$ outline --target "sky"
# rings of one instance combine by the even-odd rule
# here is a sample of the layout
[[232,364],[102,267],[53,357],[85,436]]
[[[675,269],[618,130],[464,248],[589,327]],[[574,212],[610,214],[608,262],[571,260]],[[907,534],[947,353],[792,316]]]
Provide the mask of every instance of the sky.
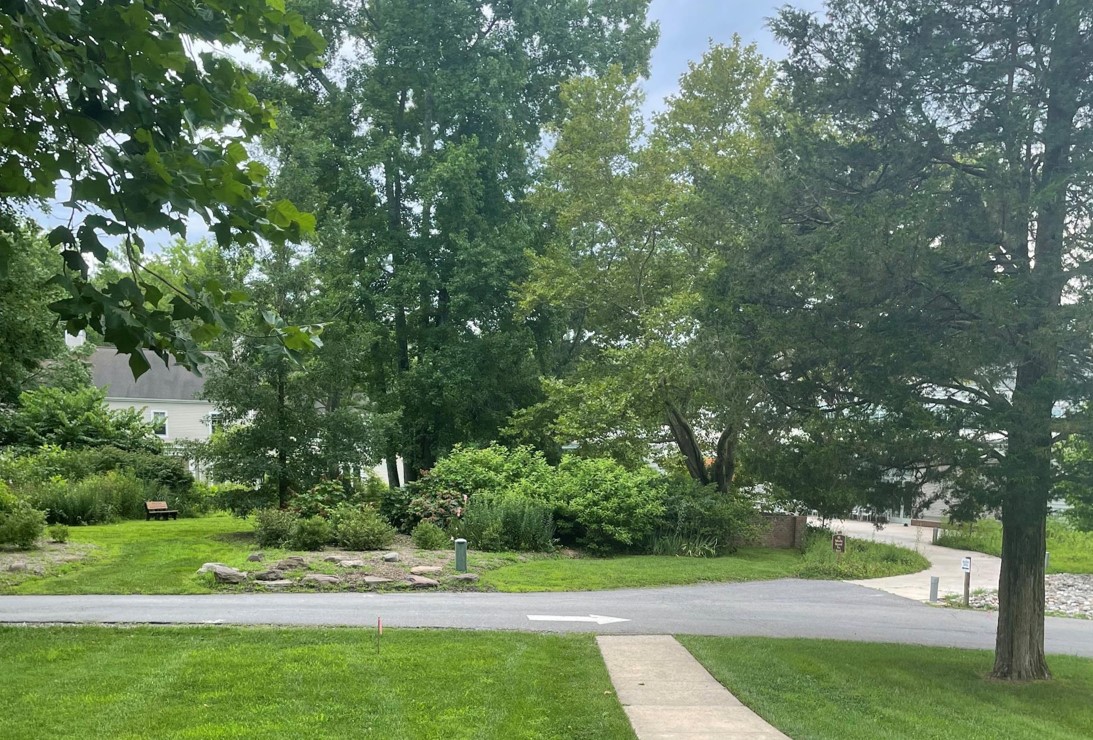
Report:
[[785,52],[768,28],[768,19],[775,15],[780,7],[788,5],[811,12],[821,11],[822,0],[692,0],[651,0],[650,17],[660,24],[660,40],[651,57],[650,78],[645,84],[647,111],[660,110],[664,97],[677,90],[679,77],[686,71],[688,62],[698,60],[712,42],[730,44],[734,34],[738,34],[745,44],[756,42],[761,53],[770,58],[781,59]]

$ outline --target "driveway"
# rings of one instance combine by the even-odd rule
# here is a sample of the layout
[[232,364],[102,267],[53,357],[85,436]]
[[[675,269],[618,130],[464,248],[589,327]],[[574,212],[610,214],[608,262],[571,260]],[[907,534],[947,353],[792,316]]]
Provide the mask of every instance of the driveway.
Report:
[[932,545],[932,528],[889,524],[878,530],[870,523],[848,520],[836,520],[830,525],[833,530],[855,538],[895,544],[918,551],[931,562],[930,568],[914,574],[875,579],[859,580],[849,582],[918,601],[928,601],[931,576],[939,577],[939,598],[949,594],[963,595],[963,572],[961,568],[961,558],[972,557],[971,589],[998,587],[1001,559],[977,552]]
[[[581,631],[605,634],[686,634],[820,638],[993,649],[996,614],[929,606],[874,589],[840,582],[787,579],[774,581],[591,592],[521,594],[457,593],[365,594],[359,593],[228,594],[185,596],[0,596],[0,623],[112,623],[375,626],[379,617],[387,626],[544,631]],[[1093,621],[1047,618],[1046,641],[1047,651],[1093,657]],[[626,620],[610,622],[596,617]]]

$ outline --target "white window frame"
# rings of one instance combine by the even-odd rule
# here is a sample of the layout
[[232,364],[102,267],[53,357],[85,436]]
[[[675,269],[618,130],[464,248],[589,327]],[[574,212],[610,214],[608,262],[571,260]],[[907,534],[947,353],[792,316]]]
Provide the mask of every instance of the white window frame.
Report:
[[223,415],[220,411],[212,410],[206,416],[206,424],[210,435],[216,431],[216,427],[218,423],[222,425],[223,423]]
[[[150,423],[153,428],[153,432],[159,437],[165,439],[169,437],[169,429],[168,425],[169,421],[169,415],[167,411],[162,409],[158,410],[152,409],[154,410],[150,410]],[[162,414],[163,420],[163,433],[161,434],[155,431],[157,414]]]

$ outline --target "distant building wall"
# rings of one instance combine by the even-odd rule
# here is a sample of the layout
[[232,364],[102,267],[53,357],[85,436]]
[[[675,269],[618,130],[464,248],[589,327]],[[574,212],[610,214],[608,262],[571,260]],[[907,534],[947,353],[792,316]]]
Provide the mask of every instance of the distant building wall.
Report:
[[120,399],[107,397],[106,402],[111,409],[135,409],[140,410],[145,421],[151,422],[153,412],[162,411],[167,413],[167,434],[161,437],[164,441],[195,440],[206,440],[210,436],[211,430],[209,423],[210,414],[214,411],[213,405],[205,401],[189,401],[154,399]]

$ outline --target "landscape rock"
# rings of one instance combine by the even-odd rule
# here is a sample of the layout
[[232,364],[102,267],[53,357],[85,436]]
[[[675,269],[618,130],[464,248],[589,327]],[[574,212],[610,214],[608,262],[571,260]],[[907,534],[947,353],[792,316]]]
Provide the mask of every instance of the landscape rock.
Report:
[[324,562],[333,563],[339,563],[343,561],[343,556],[337,555],[331,555],[324,558]]
[[[1093,619],[1093,574],[1050,574],[1045,577],[1045,610],[1048,614],[1081,618]],[[972,593],[968,603],[973,609],[998,610],[998,590],[991,589]],[[952,598],[953,603],[960,603],[960,598]]]
[[383,562],[396,562],[400,561],[400,557],[399,553],[395,552],[388,552],[382,556]]
[[416,566],[411,568],[410,573],[416,575],[420,575],[438,573],[442,571],[442,568],[438,566]]
[[337,561],[337,564],[341,567],[349,568],[352,567],[362,567],[366,564],[363,560],[357,559],[349,559]]
[[336,576],[321,574],[307,574],[300,580],[300,584],[330,585],[335,585],[340,583],[341,579]]
[[256,552],[249,555],[247,559],[250,562],[261,562],[265,559],[264,553],[260,552]]
[[213,563],[209,562],[202,565],[197,571],[197,573],[201,573],[212,572],[216,567],[229,568],[225,564],[219,563]]
[[475,582],[479,580],[479,576],[477,574],[469,573],[462,573],[455,576],[451,579],[454,581],[467,582]]
[[289,556],[275,564],[274,568],[284,570],[306,568],[308,567],[305,559],[301,556]]
[[9,565],[7,569],[10,572],[24,572],[28,570],[28,565],[24,562],[14,562]]
[[416,588],[436,587],[440,585],[436,580],[419,575],[409,575],[406,579],[409,584]]
[[258,585],[266,587],[283,587],[292,585],[293,581],[286,579],[277,579],[279,580],[258,581]]
[[269,569],[271,570],[262,571],[254,574],[255,580],[262,581],[275,581],[283,579],[285,574],[281,571],[276,569]]
[[214,566],[207,571],[212,573],[216,581],[222,583],[241,583],[247,579],[247,573],[238,570],[221,564],[205,564]]
[[393,579],[376,576],[369,575],[364,577],[363,580],[366,584],[376,585],[384,583],[389,583]]

